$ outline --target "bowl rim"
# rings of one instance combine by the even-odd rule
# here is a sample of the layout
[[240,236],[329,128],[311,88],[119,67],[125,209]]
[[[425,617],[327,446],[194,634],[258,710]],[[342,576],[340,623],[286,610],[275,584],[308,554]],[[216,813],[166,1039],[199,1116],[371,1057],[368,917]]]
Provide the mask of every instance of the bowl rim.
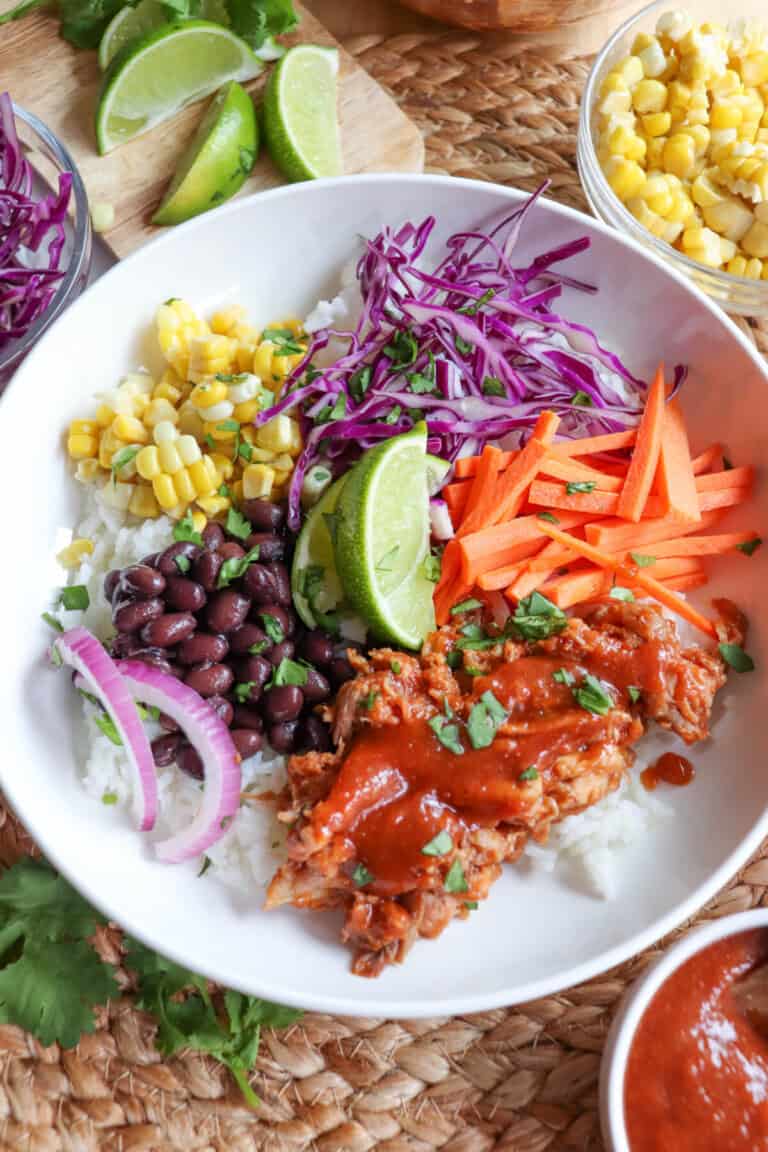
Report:
[[79,280],[86,278],[90,266],[92,231],[87,191],[77,165],[66,147],[52,131],[33,113],[12,101],[13,115],[34,132],[52,153],[60,172],[69,172],[72,177],[72,188],[74,211],[74,228],[72,242],[72,254],[63,277],[60,281],[48,306],[21,338],[10,345],[0,355],[0,371],[5,367],[13,367],[14,372],[43,334],[59,316],[70,301],[70,293]]
[[[581,97],[579,114],[578,137],[584,141],[584,163],[589,167],[589,182],[594,182],[602,198],[608,200],[622,228],[633,238],[641,237],[646,244],[669,260],[672,252],[674,261],[692,274],[706,274],[726,288],[736,291],[764,294],[768,301],[768,282],[740,276],[695,261],[669,243],[655,236],[634,218],[607,182],[597,156],[597,150],[592,125],[592,111],[595,101],[598,80],[609,56],[616,45],[640,21],[656,11],[670,8],[670,0],[652,0],[618,27],[605,43],[593,61]],[[587,187],[587,180],[581,179],[591,205],[592,199]]]
[[624,1111],[624,1084],[628,1057],[638,1027],[654,996],[675,971],[691,958],[718,941],[738,935],[755,928],[768,928],[768,906],[721,918],[693,928],[650,965],[646,971],[627,989],[607,1037],[601,1064],[599,1088],[601,1125],[603,1138],[610,1152],[631,1152],[626,1130]]
[[[363,1013],[358,1001],[315,992],[310,984],[299,994],[273,982],[260,984],[260,995],[273,1001],[309,1010],[352,1016],[369,1015],[392,1019],[410,1019],[485,1011],[554,994],[600,974],[651,946],[702,908],[751,856],[768,832],[768,808],[758,815],[748,833],[703,884],[654,923],[590,960],[570,968],[563,978],[532,979],[516,988],[513,996],[508,992],[461,994],[416,1004],[409,1000],[377,999],[373,991]],[[88,307],[91,294],[101,290],[99,285],[122,274],[122,267],[143,259],[147,250],[157,251],[208,226],[208,221],[239,213],[244,204],[258,203],[264,211],[272,200],[319,195],[325,190],[357,183],[363,196],[368,185],[389,185],[395,194],[399,184],[448,187],[471,195],[494,191],[513,205],[530,197],[530,193],[516,187],[440,174],[402,173],[367,173],[285,185],[236,199],[163,233],[113,266],[71,305],[67,314]],[[643,244],[587,214],[542,196],[537,202],[547,210],[567,218],[577,227],[586,225],[639,256],[682,287],[744,351],[768,389],[768,367],[754,345],[724,311],[692,281]],[[76,872],[39,833],[36,811],[20,812],[16,805],[13,768],[6,769],[4,761],[0,763],[0,775],[4,796],[51,863],[96,907],[125,930],[150,947],[159,947],[143,930],[141,923],[127,921],[111,900],[96,891],[90,873]],[[10,380],[8,388],[20,387],[26,373],[34,374],[39,356],[56,325],[51,326]],[[161,951],[175,962],[187,966],[190,957],[164,944]],[[206,966],[205,976],[225,986],[232,982],[225,972]]]

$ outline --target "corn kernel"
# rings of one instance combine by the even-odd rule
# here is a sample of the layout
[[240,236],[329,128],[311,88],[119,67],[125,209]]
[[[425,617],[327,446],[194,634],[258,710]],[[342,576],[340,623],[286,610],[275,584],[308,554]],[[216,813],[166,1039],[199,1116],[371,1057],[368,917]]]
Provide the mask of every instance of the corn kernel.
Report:
[[295,420],[285,414],[280,414],[261,426],[256,433],[256,441],[259,446],[270,450],[276,453],[285,452],[290,452],[300,445],[300,436],[298,426]]
[[643,197],[651,211],[660,216],[667,216],[673,206],[673,196],[669,187],[665,186],[661,191],[654,195],[650,196],[644,195]]
[[134,490],[134,486],[130,484],[119,482],[114,483],[110,480],[101,487],[100,492],[101,501],[110,507],[123,511],[128,509],[129,503]]
[[746,258],[740,255],[735,255],[728,263],[726,267],[726,271],[733,275],[744,277],[746,273],[747,262]]
[[224,442],[228,442],[233,440],[238,430],[233,424],[231,428],[227,422],[218,423],[214,422],[204,422],[203,427],[203,432],[205,437],[209,436],[215,441]]
[[638,52],[633,49],[633,54],[637,55],[641,61],[645,77],[657,79],[665,73],[669,62],[659,41],[653,37],[648,37],[649,43]]
[[199,409],[207,409],[216,405],[227,399],[227,384],[222,381],[212,381],[198,384],[194,387],[190,395],[190,402]]
[[150,485],[140,483],[135,486],[129,502],[128,509],[133,515],[142,518],[155,518],[159,512],[159,507],[153,489]]
[[256,435],[257,431],[252,424],[249,424],[241,427],[240,432],[241,439],[250,445],[254,445],[256,442]]
[[719,267],[723,262],[721,244],[724,243],[716,233],[705,227],[692,227],[686,229],[682,235],[682,248],[694,260],[712,267]]
[[163,510],[169,510],[177,505],[178,500],[172,476],[162,473],[152,479],[153,492],[158,503]]
[[154,446],[147,446],[138,453],[135,459],[136,469],[139,475],[146,480],[151,480],[161,472],[161,467],[158,454],[158,449]]
[[234,419],[243,424],[250,424],[254,419],[260,410],[260,404],[259,400],[250,400],[235,405],[232,415]]
[[231,335],[238,326],[244,321],[246,313],[244,308],[238,305],[234,305],[214,313],[211,318],[210,325],[213,332],[219,335]]
[[151,401],[151,397],[143,393],[137,393],[132,399],[132,411],[134,416],[142,419],[149,406]]
[[193,484],[198,497],[207,495],[213,492],[217,486],[207,465],[207,458],[205,456],[188,467],[188,473]]
[[169,422],[174,425],[178,422],[179,416],[178,411],[168,399],[162,398],[158,398],[152,400],[145,413],[143,419],[145,424],[149,427],[153,428],[161,422]]
[[763,261],[756,258],[752,258],[747,263],[745,271],[745,277],[752,279],[761,279],[763,270]]
[[244,498],[242,480],[237,480],[230,485],[233,501],[236,504],[241,504]]
[[710,143],[710,133],[707,127],[703,125],[693,125],[685,127],[680,130],[681,134],[687,135],[694,141],[694,154],[697,159],[705,155]]
[[236,355],[236,367],[239,372],[250,372],[253,367],[255,351],[256,351],[256,342],[246,342],[244,341],[238,344]]
[[768,83],[768,51],[761,51],[742,58],[740,69],[742,79],[745,85],[752,86]]
[[82,419],[74,419],[69,426],[69,433],[72,435],[99,436],[99,427],[97,421]]
[[182,391],[178,386],[163,378],[156,386],[152,394],[152,399],[163,399],[167,400],[175,407],[180,403],[182,396]]
[[225,481],[231,479],[234,469],[233,461],[228,457],[220,453],[211,453],[210,458],[214,465],[217,471]]
[[748,256],[764,259],[768,259],[768,225],[756,219],[741,240],[741,247]]
[[179,502],[183,504],[187,504],[196,498],[197,492],[193,481],[187,469],[183,468],[173,474],[173,482]]
[[111,426],[112,432],[117,439],[127,443],[147,444],[149,437],[147,430],[140,420],[134,417],[117,415]]
[[206,526],[208,521],[206,516],[202,511],[196,510],[192,510],[191,515],[192,523],[194,531],[201,533]]
[[57,554],[57,560],[62,567],[69,569],[73,569],[78,567],[84,557],[93,553],[94,549],[94,545],[92,540],[85,538],[76,538],[71,541],[71,543]]
[[243,494],[245,499],[261,498],[270,496],[275,478],[275,471],[266,464],[250,464],[244,469],[242,478],[243,488]]
[[635,86],[632,92],[632,102],[634,110],[639,114],[664,112],[667,102],[667,89],[665,85],[656,79],[644,79]]
[[153,432],[153,437],[155,444],[159,445],[163,443],[174,443],[178,436],[177,430],[172,422],[168,421],[160,421],[155,426]]
[[122,443],[115,438],[110,429],[107,429],[102,435],[101,439],[98,445],[98,459],[101,467],[108,470],[111,468],[111,463],[114,453],[123,447]]
[[82,483],[92,483],[96,478],[101,470],[98,459],[94,458],[85,458],[78,462],[75,474],[77,480]]
[[283,453],[276,456],[272,462],[272,466],[276,472],[290,472],[293,467],[293,460],[287,453]]
[[692,18],[686,10],[677,9],[662,14],[657,21],[656,30],[656,36],[665,37],[675,43],[684,37],[690,30],[692,26]]
[[707,226],[733,242],[739,243],[751,227],[754,219],[752,212],[747,209],[740,200],[734,197],[729,197],[703,209],[703,216]]
[[742,121],[743,117],[742,109],[735,104],[730,102],[723,102],[718,100],[714,102],[710,112],[710,127],[713,129],[719,129],[738,128]]
[[234,406],[229,400],[225,400],[200,412],[207,422],[214,422],[216,423],[226,421],[232,417]]
[[70,458],[74,460],[81,460],[86,458],[95,456],[99,451],[99,441],[96,435],[78,434],[70,434],[67,441],[67,448]]
[[181,433],[191,435],[199,441],[203,440],[205,434],[204,429],[204,423],[195,409],[189,402],[185,402],[179,409],[178,428]]
[[694,204],[688,196],[686,192],[679,190],[673,193],[673,203],[666,215],[666,220],[668,224],[684,224],[688,222],[695,212]]
[[694,203],[703,208],[720,202],[724,199],[723,195],[712,182],[711,176],[713,170],[709,169],[699,175],[693,183],[691,187],[691,192]]
[[665,170],[683,179],[691,173],[695,158],[695,146],[691,136],[677,133],[668,139],[663,151],[663,165]]
[[158,455],[161,467],[164,473],[174,474],[180,471],[183,467],[183,463],[174,442],[168,441],[163,441],[158,446]]
[[668,134],[671,124],[671,117],[670,112],[663,112],[650,113],[643,116],[641,121],[643,130],[648,137],[657,137]]
[[[259,344],[254,353],[252,369],[253,373],[268,385],[273,382],[274,345],[268,341],[264,341]],[[629,102],[629,96],[627,93],[627,99]]]
[[630,55],[623,60],[615,69],[624,79],[629,87],[631,88],[642,80],[644,76],[643,66],[641,61],[638,56]]
[[273,451],[254,445],[251,450],[251,462],[256,463],[270,463],[274,460],[275,454]]
[[175,442],[175,446],[184,465],[189,466],[201,458],[201,452],[197,441],[192,435],[181,435]]
[[208,496],[198,497],[197,502],[200,508],[202,508],[208,517],[212,518],[231,508],[231,502],[229,498],[217,495],[210,495]]

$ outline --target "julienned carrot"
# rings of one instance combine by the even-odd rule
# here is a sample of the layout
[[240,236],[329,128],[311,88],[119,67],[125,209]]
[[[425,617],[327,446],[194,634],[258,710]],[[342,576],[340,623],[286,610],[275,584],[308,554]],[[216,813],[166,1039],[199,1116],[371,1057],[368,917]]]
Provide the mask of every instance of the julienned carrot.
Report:
[[[722,555],[734,550],[740,545],[758,539],[754,532],[737,532],[698,536],[693,535],[661,541],[644,548],[644,554],[653,556],[658,559],[666,557],[701,556],[709,556]],[[537,556],[531,564],[539,562]]]
[[696,477],[705,472],[711,471],[717,463],[722,464],[723,449],[721,444],[715,443],[707,448],[706,450],[692,460],[692,469]]
[[539,469],[539,474],[560,480],[593,483],[598,490],[616,492],[621,489],[623,482],[622,478],[610,475],[580,463],[573,462],[568,458],[560,460],[550,452],[549,456],[544,460]]
[[[670,557],[657,560],[647,571],[653,574],[654,579],[663,581],[685,575],[706,573],[704,567],[700,559],[696,557]],[[635,567],[630,560],[626,561],[629,570],[635,572]]]
[[528,568],[528,559],[524,558],[518,561],[482,574],[477,578],[477,586],[485,591],[501,590],[506,588],[524,575]]
[[736,506],[748,500],[751,494],[751,488],[747,486],[728,488],[712,491],[703,491],[699,493],[699,506],[702,512],[709,512],[721,508]]
[[598,567],[603,569],[614,570],[621,566],[623,559],[619,556],[614,556],[586,542],[544,520],[541,525],[541,532],[545,535],[558,542],[562,547],[570,550],[590,561]]
[[752,486],[754,477],[754,468],[747,466],[700,475],[695,478],[695,484],[697,493]]
[[625,482],[620,494],[616,510],[618,517],[638,523],[643,516],[656,473],[660,450],[666,398],[663,363],[658,369],[649,391],[641,419],[637,429],[637,436],[630,465]]
[[536,475],[556,432],[561,419],[554,413],[545,409],[538,417],[531,437],[517,457],[501,475],[496,486],[496,506],[492,523],[497,524],[515,517],[520,510],[527,492]]
[[436,619],[438,624],[445,623],[449,616],[451,608],[455,602],[454,591],[460,578],[461,560],[458,542],[454,539],[447,542],[443,553],[440,579],[436,587],[433,599],[434,603]]
[[477,530],[492,522],[497,504],[497,478],[500,466],[500,459],[503,454],[501,450],[491,445],[486,445],[483,450],[480,461],[467,498],[466,506],[457,535],[462,536]]
[[633,428],[624,431],[574,439],[559,441],[552,446],[552,451],[559,456],[579,456],[616,450],[630,447],[636,443],[637,429]]
[[[443,556],[443,570],[445,570],[446,556],[453,543],[456,557],[460,562],[459,569],[462,581],[470,585],[483,573],[534,555],[543,543],[543,534],[541,530],[542,518],[537,515],[526,515],[496,526],[492,526],[449,543]],[[563,529],[580,526],[592,517],[579,513],[559,513],[558,520]],[[520,545],[530,545],[530,551],[522,552],[518,550]]]
[[659,458],[655,482],[657,492],[666,508],[664,513],[685,523],[700,522],[701,516],[697,496],[697,487],[693,469],[687,433],[682,413],[677,401],[669,400],[664,411]]
[[529,562],[528,569],[532,572],[553,571],[558,568],[565,567],[575,559],[576,555],[572,550],[560,547],[556,542],[552,541],[553,551],[546,548]]
[[618,577],[621,582],[627,581],[634,586],[638,586],[648,593],[660,603],[712,638],[716,638],[716,630],[712,622],[689,603],[667,587],[662,582],[647,574],[646,570],[634,568],[619,568]]
[[678,522],[669,518],[650,519],[638,525],[630,524],[618,519],[607,519],[586,524],[584,531],[587,540],[595,546],[612,553],[626,551],[666,540],[683,537],[695,532],[713,527],[722,517],[721,513],[714,511],[703,514],[699,524],[682,525]]
[[[457,459],[454,466],[454,475],[457,480],[472,478],[476,474],[480,456],[469,456]],[[503,452],[500,464],[500,469],[503,470],[509,466],[519,453],[518,449]]]
[[617,511],[620,494],[615,492],[606,492],[595,489],[588,492],[576,491],[569,493],[566,484],[537,480],[531,484],[529,498],[530,504],[589,513],[594,517],[614,515]]
[[444,486],[440,491],[440,495],[447,503],[455,523],[457,515],[460,518],[464,511],[471,486],[471,481],[465,481],[463,482],[453,482]]
[[706,573],[702,572],[687,574],[672,578],[664,581],[664,586],[671,591],[685,591],[700,587],[707,583],[707,578]]
[[575,573],[560,577],[546,584],[543,590],[545,595],[559,608],[564,609],[587,600],[596,598],[609,591],[612,583],[612,578],[611,574],[601,569],[591,569],[584,572]]

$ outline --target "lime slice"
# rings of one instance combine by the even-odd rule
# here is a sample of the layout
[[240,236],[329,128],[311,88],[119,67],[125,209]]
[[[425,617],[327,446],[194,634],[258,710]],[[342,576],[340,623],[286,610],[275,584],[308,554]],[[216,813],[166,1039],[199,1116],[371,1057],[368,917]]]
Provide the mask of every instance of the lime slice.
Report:
[[258,149],[258,131],[254,106],[249,94],[237,82],[233,81],[219,91],[212,101],[195,134],[181,158],[165,196],[153,219],[156,224],[177,224],[211,208],[231,197],[242,185],[252,170]]
[[299,534],[294,552],[291,576],[294,606],[303,622],[311,629],[319,626],[317,614],[331,612],[342,602],[344,594],[337,572],[333,546],[327,517],[333,517],[343,488],[351,473],[347,473],[327,489],[309,513]]
[[446,460],[428,453],[426,457],[427,479],[428,490],[431,496],[439,491],[451,467],[450,461]]
[[113,60],[103,80],[96,113],[96,133],[99,152],[104,154],[176,114],[181,108],[207,95],[231,80],[248,80],[259,74],[263,67],[246,43],[220,24],[195,20],[162,25],[139,40],[126,45]]
[[345,594],[376,636],[409,648],[418,648],[435,623],[433,604],[434,585],[425,576],[422,565],[429,549],[429,528],[426,447],[426,426],[421,424],[409,432],[368,451],[348,475],[337,507],[335,550],[336,562]]
[[[98,61],[101,69],[106,70],[114,57],[128,44],[143,37],[149,32],[169,22],[169,9],[157,0],[141,0],[135,7],[124,7],[119,10],[104,32],[98,50]],[[224,0],[204,0],[200,14],[200,18],[225,25],[230,24]],[[277,58],[260,50],[257,54],[263,60]],[[271,52],[275,46],[272,39],[266,41],[263,47]]]
[[338,50],[314,45],[298,45],[288,51],[272,73],[266,90],[264,102],[264,126],[265,138],[274,163],[288,179],[294,181],[339,175],[343,172],[337,118],[337,79],[339,64]]

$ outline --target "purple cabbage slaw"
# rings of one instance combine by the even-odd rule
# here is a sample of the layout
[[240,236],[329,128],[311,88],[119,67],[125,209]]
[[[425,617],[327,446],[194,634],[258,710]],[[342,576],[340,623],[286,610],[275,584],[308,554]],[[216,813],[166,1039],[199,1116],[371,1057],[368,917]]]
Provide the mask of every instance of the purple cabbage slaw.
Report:
[[[418,263],[436,223],[434,217],[383,232],[368,242],[356,270],[363,308],[354,331],[321,330],[311,338],[307,353],[289,377],[280,401],[259,413],[255,423],[261,425],[280,413],[299,407],[305,445],[293,471],[289,494],[289,525],[295,530],[299,526],[301,485],[307,470],[321,457],[338,476],[361,452],[426,420],[429,452],[450,460],[479,451],[485,442],[503,440],[506,446],[521,442],[544,408],[562,416],[560,432],[569,437],[619,430],[638,423],[647,389],[590,330],[553,312],[550,307],[566,286],[590,293],[595,287],[553,270],[553,266],[589,248],[589,238],[580,238],[540,256],[525,267],[516,267],[512,259],[525,219],[546,184],[488,232],[458,232],[447,241],[445,256],[432,272]],[[346,344],[346,351],[329,366],[316,370],[312,360],[333,339]],[[676,369],[677,387],[683,373]]]
[[[12,103],[8,93],[0,93],[0,350],[26,333],[34,321],[45,312],[65,271],[60,266],[66,237],[64,223],[72,189],[71,173],[60,173],[58,190],[35,200],[32,195],[33,174],[17,136]],[[47,267],[33,267],[28,259],[29,253],[39,253],[47,237]]]

